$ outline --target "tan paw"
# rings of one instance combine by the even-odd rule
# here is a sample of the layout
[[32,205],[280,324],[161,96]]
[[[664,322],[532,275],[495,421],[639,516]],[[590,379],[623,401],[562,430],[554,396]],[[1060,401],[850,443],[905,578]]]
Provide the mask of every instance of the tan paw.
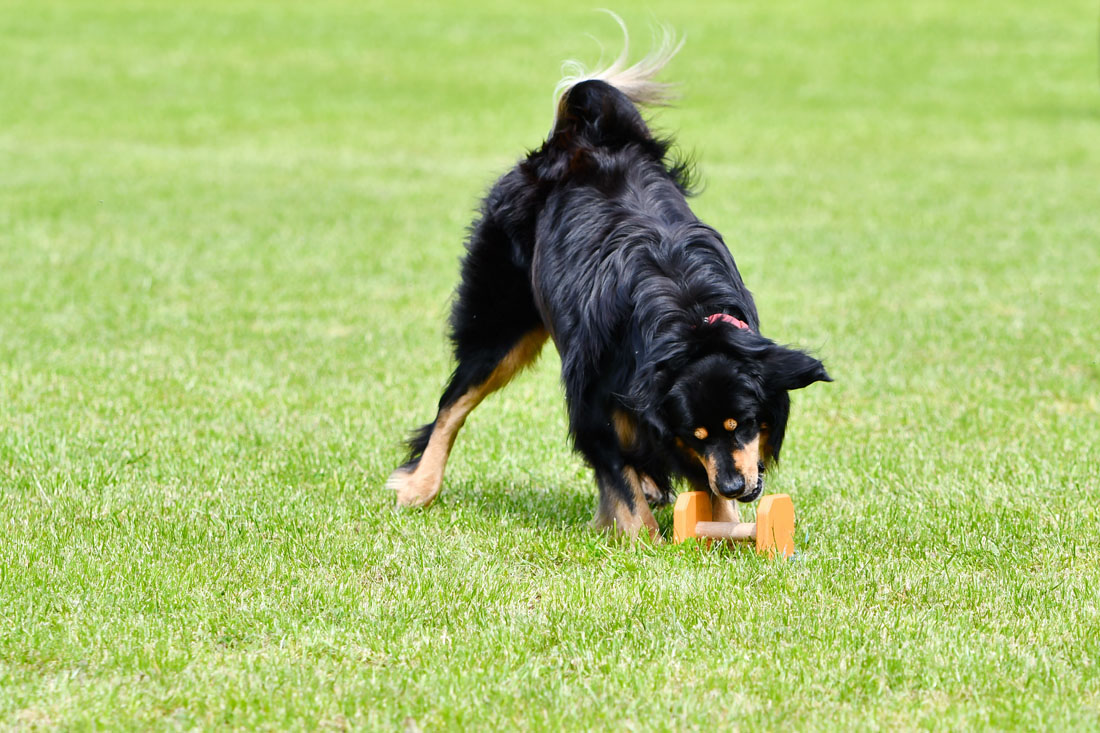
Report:
[[386,481],[385,487],[390,490],[396,491],[398,505],[405,508],[420,507],[427,507],[433,502],[440,490],[442,477],[417,467],[417,469],[411,469],[402,467],[395,470]]

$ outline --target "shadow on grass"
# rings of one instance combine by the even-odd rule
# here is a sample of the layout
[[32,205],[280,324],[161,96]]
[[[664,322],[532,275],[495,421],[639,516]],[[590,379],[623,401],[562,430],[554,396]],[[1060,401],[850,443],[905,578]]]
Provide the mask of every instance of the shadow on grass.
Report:
[[572,485],[500,482],[463,481],[446,489],[446,495],[442,497],[446,506],[454,506],[464,512],[474,510],[488,517],[497,517],[519,525],[535,528],[561,527],[565,528],[586,527],[596,505],[596,493],[594,488],[578,487]]
[[[552,529],[564,531],[599,534],[589,526],[598,504],[598,494],[594,484],[585,482],[584,486],[556,484],[465,481],[445,488],[439,503],[463,512],[476,511],[488,517],[495,517],[503,524],[510,524],[537,529]],[[661,507],[651,507],[664,539],[672,539],[673,512],[671,504]]]

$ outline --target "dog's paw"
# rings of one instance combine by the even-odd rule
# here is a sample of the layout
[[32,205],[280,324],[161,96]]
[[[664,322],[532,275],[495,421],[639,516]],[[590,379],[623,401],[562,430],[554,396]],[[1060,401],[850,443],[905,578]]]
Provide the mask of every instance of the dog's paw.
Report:
[[615,542],[623,542],[633,545],[637,543],[660,545],[665,542],[655,521],[638,520],[634,517],[627,517],[622,521],[598,513],[589,523],[589,527],[593,530],[604,533]]
[[389,476],[385,484],[385,488],[396,492],[398,506],[406,508],[427,507],[433,502],[439,492],[442,477],[436,477],[425,471],[418,470],[419,467],[400,467]]

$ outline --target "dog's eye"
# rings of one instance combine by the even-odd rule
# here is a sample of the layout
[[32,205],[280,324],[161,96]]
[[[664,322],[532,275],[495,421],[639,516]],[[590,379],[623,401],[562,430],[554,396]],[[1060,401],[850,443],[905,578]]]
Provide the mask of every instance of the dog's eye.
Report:
[[731,417],[724,422],[724,426],[727,431],[732,432],[736,429],[738,424],[736,420]]
[[693,434],[696,439],[701,440],[705,440],[708,436],[708,431],[703,427],[699,427],[695,429]]

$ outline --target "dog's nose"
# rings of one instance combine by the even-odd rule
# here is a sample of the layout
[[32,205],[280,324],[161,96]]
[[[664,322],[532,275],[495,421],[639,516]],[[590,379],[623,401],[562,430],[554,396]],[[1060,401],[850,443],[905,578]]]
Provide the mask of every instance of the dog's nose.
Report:
[[742,476],[736,475],[730,479],[720,482],[715,488],[720,495],[726,498],[733,499],[741,498],[745,489],[745,481]]

